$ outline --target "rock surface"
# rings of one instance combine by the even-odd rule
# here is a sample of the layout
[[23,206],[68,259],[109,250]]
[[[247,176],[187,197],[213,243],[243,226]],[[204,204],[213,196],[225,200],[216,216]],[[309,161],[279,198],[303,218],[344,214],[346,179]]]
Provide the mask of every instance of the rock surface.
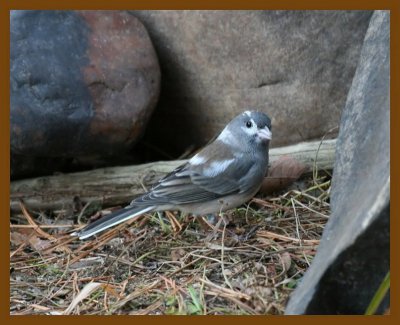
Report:
[[133,16],[139,17],[148,30],[159,56],[163,77],[160,102],[149,124],[145,138],[147,142],[175,157],[191,147],[197,148],[210,140],[235,115],[247,108],[253,108],[267,112],[273,119],[273,147],[291,144],[322,137],[326,132],[338,126],[340,118],[357,64],[362,44],[372,11],[221,11],[130,11]]
[[[157,57],[150,39],[144,27],[139,20],[125,12],[118,11],[12,11],[10,21],[10,76],[11,106],[10,113],[11,133],[12,175],[17,177],[30,172],[32,168],[45,169],[50,172],[56,168],[69,163],[70,159],[86,161],[106,160],[110,157],[121,155],[129,150],[143,132],[158,99],[160,84],[160,70]],[[32,160],[37,163],[32,166]]]
[[[390,27],[388,11],[376,11],[372,17],[365,39],[359,63],[341,120],[340,132],[337,145],[331,196],[332,215],[324,231],[320,246],[311,266],[292,296],[286,310],[286,314],[363,314],[390,267],[390,102]],[[389,306],[388,294],[378,312],[382,314]]]

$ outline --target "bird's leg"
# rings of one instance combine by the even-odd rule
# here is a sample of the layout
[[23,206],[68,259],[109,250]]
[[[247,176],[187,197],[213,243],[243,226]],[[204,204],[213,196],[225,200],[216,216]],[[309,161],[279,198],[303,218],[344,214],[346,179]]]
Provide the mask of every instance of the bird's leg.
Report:
[[216,224],[216,219],[214,214],[207,214],[209,215],[202,216],[198,216],[198,220],[201,227],[205,230],[214,229],[214,224]]
[[231,222],[225,217],[224,213],[220,212],[218,216],[219,216],[220,220],[221,220],[223,221],[225,225],[227,225]]
[[220,230],[221,222],[222,224],[223,220],[226,225],[225,220],[224,218],[218,218],[217,224],[213,225],[212,224],[207,222],[203,219],[203,221],[210,225],[208,226],[214,230],[206,237],[205,241],[209,241],[216,236],[217,232],[222,232],[222,230]]

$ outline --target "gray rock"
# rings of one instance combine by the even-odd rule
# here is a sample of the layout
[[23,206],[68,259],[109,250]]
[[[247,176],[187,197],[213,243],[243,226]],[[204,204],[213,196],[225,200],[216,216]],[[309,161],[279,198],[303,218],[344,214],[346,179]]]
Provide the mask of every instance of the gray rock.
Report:
[[[390,81],[390,27],[388,11],[376,11],[372,17],[365,39],[359,63],[342,117],[336,152],[331,199],[332,214],[324,232],[317,254],[299,286],[292,295],[286,310],[286,314],[363,314],[390,267],[389,219],[390,209],[390,107],[389,99]],[[389,305],[388,294],[378,312],[382,313]]]
[[70,159],[86,161],[87,163],[121,155],[128,151],[143,132],[158,99],[160,84],[160,70],[157,57],[147,32],[139,20],[123,11],[12,11],[10,21],[10,47],[11,133],[12,175],[17,177],[38,168],[52,172]]
[[175,156],[192,146],[199,147],[207,142],[235,115],[247,108],[257,109],[267,112],[273,119],[273,146],[287,145],[310,139],[319,138],[339,124],[340,116],[357,64],[362,43],[372,11],[131,11],[132,15],[140,18],[148,30],[159,56],[163,77],[160,100],[145,136],[147,142]]

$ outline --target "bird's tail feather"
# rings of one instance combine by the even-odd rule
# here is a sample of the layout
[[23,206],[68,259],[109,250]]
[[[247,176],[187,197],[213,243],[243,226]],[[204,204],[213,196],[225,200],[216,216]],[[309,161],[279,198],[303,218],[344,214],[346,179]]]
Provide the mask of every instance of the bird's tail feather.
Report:
[[81,230],[70,235],[75,236],[79,236],[79,239],[85,239],[97,233],[130,219],[141,215],[154,209],[151,207],[130,207],[128,208],[120,209],[92,223],[91,223]]

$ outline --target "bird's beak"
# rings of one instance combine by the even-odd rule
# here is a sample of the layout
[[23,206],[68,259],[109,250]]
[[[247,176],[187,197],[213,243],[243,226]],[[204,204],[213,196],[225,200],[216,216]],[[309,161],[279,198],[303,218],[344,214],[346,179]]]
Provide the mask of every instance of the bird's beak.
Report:
[[272,138],[272,132],[268,129],[270,128],[266,127],[261,129],[260,130],[259,128],[257,133],[260,138],[264,140],[271,140]]

